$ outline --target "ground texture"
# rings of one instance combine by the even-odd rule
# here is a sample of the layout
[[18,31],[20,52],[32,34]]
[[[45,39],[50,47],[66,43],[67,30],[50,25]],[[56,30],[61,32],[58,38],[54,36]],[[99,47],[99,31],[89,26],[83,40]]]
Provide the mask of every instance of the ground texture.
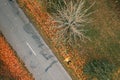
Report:
[[25,67],[21,60],[18,58],[15,52],[7,42],[3,36],[3,35],[0,34],[0,80],[34,80],[30,73],[28,71]]
[[[115,0],[111,1],[113,0],[85,0],[90,4],[85,4],[87,5],[91,4],[95,1],[96,3],[91,10],[92,11],[96,11],[90,16],[92,20],[92,23],[86,27],[84,27],[88,30],[86,34],[88,36],[91,38],[91,41],[81,44],[82,47],[81,50],[72,50],[69,46],[65,46],[61,43],[62,44],[57,44],[56,40],[57,36],[54,34],[58,31],[52,26],[56,24],[52,21],[51,21],[49,16],[45,9],[38,0],[32,0],[34,1],[28,0],[18,0],[18,2],[20,6],[33,23],[41,34],[42,34],[44,38],[55,54],[72,77],[73,79],[74,80],[87,80],[88,76],[83,73],[83,69],[85,64],[89,61],[93,59],[99,59],[103,58],[108,60],[112,63],[116,65],[118,68],[113,74],[114,75],[118,77],[118,80],[120,79],[118,75],[120,74],[119,67],[120,67],[120,26],[120,21],[118,17],[119,12],[118,7],[117,8],[115,7],[118,6],[118,2],[116,5]],[[71,62],[68,66],[64,61],[64,59],[67,57],[71,57]],[[115,80],[116,78],[116,77],[112,79]],[[118,9],[117,10],[113,10],[116,9]],[[67,53],[69,54],[66,54]]]

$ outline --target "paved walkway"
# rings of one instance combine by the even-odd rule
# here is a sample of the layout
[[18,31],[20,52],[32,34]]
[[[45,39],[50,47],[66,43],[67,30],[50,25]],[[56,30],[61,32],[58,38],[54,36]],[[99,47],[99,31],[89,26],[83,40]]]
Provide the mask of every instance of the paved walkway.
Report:
[[37,31],[35,29],[18,6],[14,1],[6,0],[0,0],[0,29],[6,38],[13,48],[14,49],[15,49],[17,53],[23,61],[28,69],[33,75],[35,79],[36,80],[72,80],[63,67],[57,59],[49,48],[44,41]]

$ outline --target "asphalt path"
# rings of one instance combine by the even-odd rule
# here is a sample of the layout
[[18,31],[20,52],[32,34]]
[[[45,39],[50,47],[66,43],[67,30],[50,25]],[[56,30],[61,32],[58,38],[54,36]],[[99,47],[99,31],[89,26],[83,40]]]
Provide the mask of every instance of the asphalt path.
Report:
[[22,59],[25,64],[25,65],[27,68],[32,74],[35,79],[36,80],[72,80],[71,78],[65,70],[58,60],[47,45],[46,44],[40,35],[34,27],[29,21],[28,19],[23,12],[18,6],[15,1],[5,0],[0,0],[0,30],[3,34],[7,40],[11,45],[15,51],[16,51],[18,56]]

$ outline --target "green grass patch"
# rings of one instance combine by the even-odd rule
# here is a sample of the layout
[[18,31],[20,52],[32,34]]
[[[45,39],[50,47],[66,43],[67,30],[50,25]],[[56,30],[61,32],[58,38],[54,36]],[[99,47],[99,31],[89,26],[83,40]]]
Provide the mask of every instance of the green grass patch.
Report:
[[85,30],[87,30],[85,34],[86,36],[90,37],[91,40],[94,40],[100,37],[100,31],[99,30],[92,27],[90,27]]
[[90,61],[85,65],[83,70],[85,74],[91,75],[90,76],[88,80],[93,80],[95,78],[98,80],[112,80],[112,73],[115,69],[116,68],[114,64],[110,63],[108,60],[102,59],[97,59],[99,60],[93,59],[94,60]]

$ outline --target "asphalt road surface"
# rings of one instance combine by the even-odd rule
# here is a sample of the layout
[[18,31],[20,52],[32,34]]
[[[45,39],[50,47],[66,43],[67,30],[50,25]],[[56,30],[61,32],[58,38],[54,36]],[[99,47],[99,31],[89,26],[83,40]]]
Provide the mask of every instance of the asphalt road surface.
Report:
[[16,51],[19,56],[23,61],[30,72],[32,73],[35,80],[72,80],[71,78],[60,63],[54,55],[50,49],[46,44],[42,38],[31,23],[29,21],[22,11],[18,6],[15,1],[5,0],[0,0],[0,30],[4,35],[7,40],[11,45],[15,51]]

